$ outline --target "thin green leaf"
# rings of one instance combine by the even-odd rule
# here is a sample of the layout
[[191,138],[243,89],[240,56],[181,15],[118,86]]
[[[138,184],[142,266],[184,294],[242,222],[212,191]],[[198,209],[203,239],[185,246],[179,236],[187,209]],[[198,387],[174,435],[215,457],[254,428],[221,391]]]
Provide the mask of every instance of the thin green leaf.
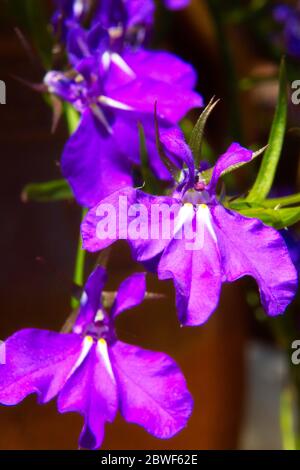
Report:
[[299,193],[287,196],[278,198],[273,198],[263,201],[263,205],[266,207],[279,207],[277,206],[284,207],[294,205],[300,203],[300,193]]
[[24,202],[32,201],[39,202],[52,202],[56,201],[69,200],[73,199],[73,195],[71,190],[69,186],[65,180],[61,179],[62,180],[55,180],[43,183],[33,183],[26,186],[23,191],[21,197]]
[[287,121],[287,110],[288,106],[287,99],[287,80],[286,69],[284,60],[282,60],[280,70],[280,80],[278,101],[274,118],[269,139],[268,148],[262,161],[260,169],[255,182],[247,198],[248,201],[261,201],[265,200],[271,190],[282,149]]
[[244,207],[239,209],[239,212],[243,215],[250,218],[258,218],[267,225],[271,226],[279,230],[292,225],[300,221],[300,207],[286,208],[280,209],[264,208],[254,207],[248,208]]
[[199,167],[201,159],[201,148],[204,135],[204,132],[207,121],[211,113],[217,104],[218,104],[219,100],[215,100],[214,96],[207,106],[203,111],[200,116],[191,134],[189,145],[192,151],[194,158],[196,167]]
[[268,208],[263,205],[264,204],[257,203],[253,203],[249,202],[245,199],[243,199],[239,198],[239,199],[232,200],[228,199],[225,199],[224,204],[227,207],[233,210],[238,211],[239,211],[256,208],[263,209]]
[[289,206],[293,206],[300,203],[300,192],[292,195],[276,198],[270,198],[258,203],[251,202],[246,199],[240,198],[233,201],[227,201],[227,205],[234,209],[238,210],[245,207],[246,208],[256,207],[267,208],[283,208]]

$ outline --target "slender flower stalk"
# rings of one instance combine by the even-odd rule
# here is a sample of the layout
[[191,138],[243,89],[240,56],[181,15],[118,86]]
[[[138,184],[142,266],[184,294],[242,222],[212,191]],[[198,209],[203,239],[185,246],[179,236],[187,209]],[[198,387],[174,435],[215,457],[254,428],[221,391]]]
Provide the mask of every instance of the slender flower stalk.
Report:
[[[84,283],[84,273],[86,252],[82,247],[82,243],[81,236],[79,236],[77,250],[76,254],[74,274],[73,281],[75,285],[82,287]],[[67,124],[70,135],[75,131],[78,125],[79,118],[78,114],[70,105],[66,104],[65,107],[65,117]],[[71,301],[71,306],[72,310],[76,309],[79,304],[78,300],[72,296]],[[86,210],[82,208],[82,220],[86,214]]]
[[[86,251],[83,249],[81,236],[79,236],[76,256],[75,265],[74,276],[73,281],[76,286],[78,286],[82,287],[84,283],[84,275],[85,265]],[[77,308],[79,303],[77,299],[73,297],[71,299],[71,305],[72,309],[76,309]],[[82,218],[83,220],[86,214],[86,210],[84,208],[82,211]]]

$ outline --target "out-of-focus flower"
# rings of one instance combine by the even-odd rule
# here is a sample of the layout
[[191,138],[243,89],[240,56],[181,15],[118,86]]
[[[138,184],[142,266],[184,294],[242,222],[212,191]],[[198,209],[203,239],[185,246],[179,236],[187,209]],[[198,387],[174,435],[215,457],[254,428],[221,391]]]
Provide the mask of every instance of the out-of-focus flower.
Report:
[[188,6],[191,0],[164,0],[164,3],[167,8],[177,10],[175,9],[180,9],[184,8]]
[[110,36],[99,24],[88,33],[78,26],[73,28],[69,35],[68,44],[68,54],[75,71],[68,73],[50,71],[44,79],[50,93],[54,93],[72,104],[81,114],[81,120],[78,128],[66,144],[62,159],[62,169],[74,192],[76,199],[83,205],[90,207],[96,204],[101,199],[119,188],[132,184],[132,165],[140,165],[140,142],[138,128],[138,122],[143,125],[150,165],[158,178],[170,181],[170,174],[161,162],[156,148],[154,118],[154,106],[157,101],[159,123],[164,130],[169,129],[176,125],[190,109],[202,106],[203,101],[200,95],[193,91],[196,80],[196,74],[191,66],[171,54],[164,52],[151,52],[141,49],[135,51],[121,47],[119,43],[112,45]]
[[285,48],[287,53],[296,58],[300,60],[300,2],[298,2],[297,6],[293,7],[285,5],[279,5],[275,7],[273,13],[275,20],[283,25],[283,40]]
[[59,35],[60,39],[66,39],[68,33],[68,29],[81,21],[84,16],[86,12],[86,8],[89,4],[84,0],[54,0],[55,7],[55,11],[52,17],[52,24],[55,32]]
[[109,316],[100,298],[106,279],[105,271],[99,266],[89,278],[82,298],[80,311],[72,333],[62,334],[34,329],[30,329],[19,331],[5,341],[7,364],[0,366],[0,403],[14,406],[30,394],[37,393],[40,403],[45,403],[58,395],[58,408],[60,412],[79,412],[85,419],[79,442],[81,447],[92,449],[100,447],[103,440],[105,423],[114,421],[118,408],[128,422],[139,424],[155,437],[165,439],[169,438],[184,428],[192,410],[192,399],[187,389],[184,377],[173,360],[165,354],[145,350],[138,347],[129,345],[117,340],[114,327],[114,319],[125,310],[132,308],[143,301],[145,293],[145,274],[134,274],[121,284]]
[[[127,238],[131,246],[135,258],[143,264],[155,259],[159,279],[173,279],[176,291],[177,309],[181,323],[187,325],[198,325],[205,322],[218,305],[222,282],[232,282],[244,276],[252,276],[258,284],[262,303],[267,313],[272,316],[283,313],[295,294],[297,287],[297,274],[282,236],[274,229],[263,224],[260,220],[247,218],[222,206],[216,196],[217,182],[224,171],[234,165],[252,160],[252,152],[235,143],[231,145],[225,154],[221,156],[215,165],[209,185],[201,177],[201,173],[195,168],[191,151],[179,134],[172,131],[161,138],[167,150],[186,161],[188,169],[184,172],[182,180],[171,197],[164,196],[156,197],[146,194],[139,190],[128,188],[113,194],[89,212],[82,225],[82,233],[85,249],[92,252],[100,250],[113,242],[113,234],[107,239],[98,237],[97,228],[102,215],[101,204],[114,206],[117,212],[124,211],[124,206],[119,205],[120,197],[125,196],[128,201],[128,207],[138,207],[145,208],[148,218],[149,230],[144,238],[133,237],[129,231],[126,235],[122,226],[122,238]],[[151,209],[153,205],[159,206],[163,215],[168,207],[173,209],[175,223],[171,237],[162,236],[163,231],[161,219],[155,218]],[[118,214],[124,221],[127,214]],[[120,237],[120,231],[116,231],[115,239]]]
[[[155,5],[155,0],[55,0],[56,8],[53,18],[53,24],[56,31],[60,24],[65,31],[76,22],[79,23],[86,17],[91,16],[90,21],[92,25],[99,22],[106,28],[121,28],[125,34],[131,29],[147,27],[152,26],[154,21]],[[164,3],[167,8],[175,10],[185,8],[190,2],[190,0],[165,0]]]

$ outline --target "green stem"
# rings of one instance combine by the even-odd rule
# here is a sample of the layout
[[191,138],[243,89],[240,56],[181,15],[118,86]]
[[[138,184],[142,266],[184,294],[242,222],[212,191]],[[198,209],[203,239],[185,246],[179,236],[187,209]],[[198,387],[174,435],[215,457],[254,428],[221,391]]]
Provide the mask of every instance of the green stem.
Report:
[[255,182],[246,199],[250,202],[261,202],[268,196],[271,190],[282,151],[287,124],[288,107],[287,84],[287,75],[286,71],[285,60],[282,59],[280,68],[279,87],[279,92],[277,104],[268,142],[268,146],[261,163]]
[[[85,250],[82,249],[82,245],[81,234],[79,237],[75,264],[74,275],[73,280],[75,284],[81,287],[84,283],[84,270],[86,254]],[[76,309],[77,308],[79,303],[78,301],[79,300],[72,296],[71,301],[71,305],[72,309]],[[86,209],[83,209],[82,214],[82,218],[84,217],[86,213]]]
[[[83,286],[84,282],[84,273],[86,253],[82,248],[82,244],[81,235],[79,236],[76,259],[73,280],[74,284],[79,286]],[[67,103],[66,102],[64,108],[65,114],[65,118],[67,123],[68,129],[70,134],[74,133],[78,126],[79,116],[76,110],[72,106]],[[71,305],[72,309],[76,309],[79,304],[78,299],[72,296],[71,301]],[[86,213],[86,209],[82,209],[82,220]]]
[[296,194],[291,195],[278,198],[273,198],[264,200],[262,203],[263,206],[268,207],[272,207],[281,206],[281,207],[293,205],[300,203],[300,193],[296,193]]

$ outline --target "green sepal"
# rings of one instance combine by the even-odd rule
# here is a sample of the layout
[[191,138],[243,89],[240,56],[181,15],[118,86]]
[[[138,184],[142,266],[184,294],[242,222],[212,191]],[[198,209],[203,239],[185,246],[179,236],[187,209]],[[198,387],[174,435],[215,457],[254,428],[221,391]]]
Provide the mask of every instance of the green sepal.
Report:
[[78,112],[72,105],[68,103],[64,103],[64,107],[65,117],[67,123],[69,134],[72,135],[76,130],[78,126],[80,118],[80,116]]
[[291,226],[300,221],[300,206],[283,208],[273,207],[264,207],[257,204],[249,204],[245,201],[235,201],[233,202],[227,202],[226,204],[229,208],[238,212],[247,217],[252,218],[256,218],[260,220],[266,224],[275,228],[279,230]]
[[210,115],[219,101],[213,97],[208,104],[201,114],[199,118],[192,131],[189,142],[189,145],[193,154],[196,168],[199,168],[201,160],[201,151],[202,143],[204,136],[205,127],[208,119]]

